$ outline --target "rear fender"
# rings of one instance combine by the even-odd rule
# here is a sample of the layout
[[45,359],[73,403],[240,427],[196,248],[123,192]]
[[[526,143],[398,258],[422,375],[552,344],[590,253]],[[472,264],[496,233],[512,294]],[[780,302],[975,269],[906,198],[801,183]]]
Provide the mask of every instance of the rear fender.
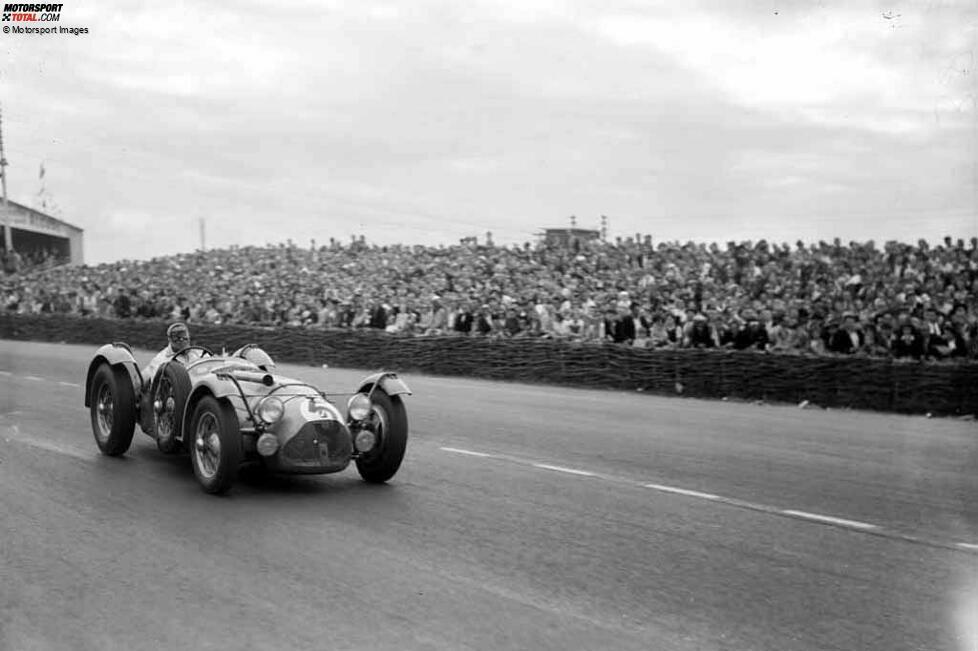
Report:
[[362,381],[358,391],[364,393],[369,393],[376,385],[387,394],[391,396],[402,395],[402,394],[411,395],[412,393],[406,384],[393,372],[379,372],[366,377]]
[[134,394],[137,398],[137,406],[143,383],[139,367],[135,360],[131,348],[125,343],[112,343],[104,345],[97,350],[89,366],[86,379],[84,403],[86,407],[90,407],[91,399],[91,385],[97,369],[103,364],[108,364],[112,367],[121,367],[126,370],[133,385]]

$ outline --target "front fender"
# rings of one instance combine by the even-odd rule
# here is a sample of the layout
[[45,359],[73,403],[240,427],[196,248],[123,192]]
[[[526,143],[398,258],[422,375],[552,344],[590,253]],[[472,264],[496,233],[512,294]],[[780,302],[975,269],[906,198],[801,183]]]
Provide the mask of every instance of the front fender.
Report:
[[182,417],[182,432],[188,432],[192,415],[198,401],[205,395],[210,395],[221,401],[226,401],[234,408],[236,404],[230,399],[237,396],[243,403],[247,400],[242,396],[237,386],[231,381],[210,376],[206,376],[195,382],[195,383],[186,403]]
[[101,346],[96,352],[88,368],[85,388],[84,405],[90,408],[91,400],[91,383],[98,368],[103,364],[108,364],[113,367],[120,366],[126,369],[134,388],[134,395],[138,397],[142,390],[143,383],[141,373],[133,355],[131,348],[125,343],[118,342]]
[[362,380],[358,392],[370,392],[376,385],[390,396],[401,395],[401,394],[412,395],[411,391],[405,383],[393,372],[379,372],[366,377]]

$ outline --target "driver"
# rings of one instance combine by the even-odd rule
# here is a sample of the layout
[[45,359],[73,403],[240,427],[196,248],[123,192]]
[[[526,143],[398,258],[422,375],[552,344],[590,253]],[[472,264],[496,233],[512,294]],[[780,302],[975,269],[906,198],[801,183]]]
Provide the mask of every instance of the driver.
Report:
[[202,355],[201,351],[196,349],[185,352],[177,356],[178,352],[191,345],[189,329],[184,322],[176,322],[169,326],[166,332],[170,343],[156,355],[142,371],[143,381],[151,383],[157,371],[165,362],[176,359],[182,363],[186,364],[199,359]]

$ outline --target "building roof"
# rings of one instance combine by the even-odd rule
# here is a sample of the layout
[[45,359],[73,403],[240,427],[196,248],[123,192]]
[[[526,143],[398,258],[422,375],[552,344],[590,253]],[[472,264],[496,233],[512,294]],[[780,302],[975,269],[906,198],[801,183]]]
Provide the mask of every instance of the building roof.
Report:
[[83,229],[65,221],[19,203],[8,199],[6,209],[0,199],[0,225],[7,224],[13,228],[51,235],[66,237],[82,233]]

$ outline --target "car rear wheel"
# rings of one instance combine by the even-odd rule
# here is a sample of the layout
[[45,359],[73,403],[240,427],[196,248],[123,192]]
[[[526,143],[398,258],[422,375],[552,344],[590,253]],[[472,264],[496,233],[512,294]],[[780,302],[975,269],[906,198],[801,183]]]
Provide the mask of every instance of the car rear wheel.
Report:
[[161,368],[153,396],[154,430],[158,449],[167,454],[174,454],[181,450],[180,438],[182,433],[182,420],[187,400],[191,391],[191,382],[184,366],[177,362],[169,362]]
[[356,460],[358,472],[365,481],[372,483],[383,483],[392,478],[399,468],[404,457],[408,435],[408,423],[406,411],[402,400],[396,396],[391,396],[379,389],[373,393],[371,412],[367,420],[372,425],[376,438],[375,447]]
[[191,420],[187,438],[195,476],[205,492],[216,494],[223,493],[230,489],[236,478],[243,456],[242,441],[237,416],[233,408],[228,404],[208,395],[202,398],[196,406]]
[[91,423],[95,440],[100,451],[107,456],[118,456],[124,454],[130,447],[134,432],[136,418],[134,390],[127,372],[121,367],[114,368],[105,362],[97,369],[91,385],[90,406]]

